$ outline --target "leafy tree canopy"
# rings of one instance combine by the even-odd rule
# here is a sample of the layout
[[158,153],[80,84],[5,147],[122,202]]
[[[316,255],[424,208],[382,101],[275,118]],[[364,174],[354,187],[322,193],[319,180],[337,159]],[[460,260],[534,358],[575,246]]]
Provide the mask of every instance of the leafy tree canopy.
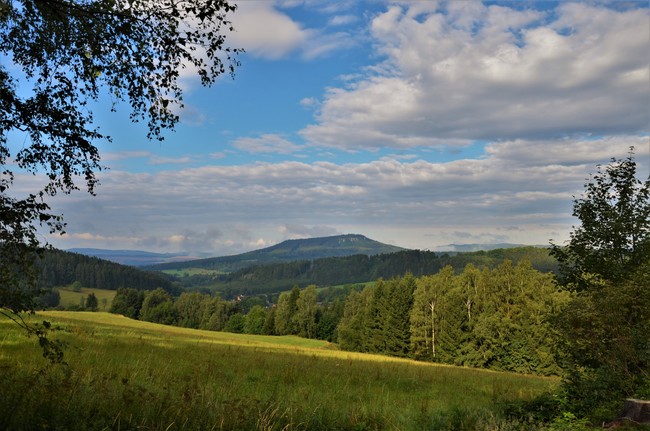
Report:
[[[51,233],[63,232],[65,225],[60,217],[52,213],[46,201],[48,197],[78,189],[80,182],[92,195],[98,182],[96,174],[102,168],[96,142],[111,139],[96,126],[91,105],[107,94],[114,110],[122,103],[129,105],[131,121],[147,123],[149,140],[163,140],[164,131],[175,127],[179,119],[177,112],[182,106],[183,91],[179,81],[181,69],[195,70],[203,85],[210,85],[222,73],[234,74],[239,50],[227,47],[225,34],[233,29],[228,17],[237,7],[226,0],[0,0],[0,308],[14,312],[33,310],[32,296],[23,284],[33,258],[30,254],[41,245],[36,231],[39,224],[49,228]],[[27,196],[18,196],[10,190],[18,172],[44,173],[45,185]]]
[[643,182],[637,178],[633,149],[631,148],[629,156],[622,160],[612,159],[610,164],[605,167],[598,166],[598,171],[585,185],[585,191],[581,197],[574,200],[573,215],[581,221],[580,226],[574,228],[567,245],[563,247],[553,244],[551,253],[560,261],[560,271],[565,278],[565,283],[571,283],[579,289],[584,289],[588,285],[589,276],[598,276],[607,281],[620,282],[640,266],[650,253],[650,177]]
[[585,186],[585,193],[574,201],[574,214],[582,223],[572,231],[567,247],[553,246],[552,253],[558,258],[565,283],[577,290],[573,299],[556,317],[556,329],[559,335],[558,350],[564,363],[563,387],[574,411],[588,416],[596,423],[613,416],[620,408],[621,400],[627,397],[646,397],[650,388],[650,341],[648,334],[650,325],[650,178],[644,181],[638,180],[632,148],[628,157],[623,160],[613,160],[604,168],[598,166],[598,171]]

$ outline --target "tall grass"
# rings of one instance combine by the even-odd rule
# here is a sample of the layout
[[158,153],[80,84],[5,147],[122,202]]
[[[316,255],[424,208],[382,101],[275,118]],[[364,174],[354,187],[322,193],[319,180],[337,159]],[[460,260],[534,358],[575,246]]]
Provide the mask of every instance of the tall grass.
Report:
[[515,422],[500,419],[494,407],[503,400],[529,399],[553,387],[557,383],[553,379],[433,365],[398,359],[333,350],[326,342],[288,337],[251,336],[198,331],[139,322],[104,313],[48,312],[46,317],[60,328],[57,336],[68,344],[65,358],[69,366],[50,366],[41,358],[34,340],[26,339],[14,325],[0,319],[0,430],[40,429],[255,430],[475,430],[534,429],[524,418]]

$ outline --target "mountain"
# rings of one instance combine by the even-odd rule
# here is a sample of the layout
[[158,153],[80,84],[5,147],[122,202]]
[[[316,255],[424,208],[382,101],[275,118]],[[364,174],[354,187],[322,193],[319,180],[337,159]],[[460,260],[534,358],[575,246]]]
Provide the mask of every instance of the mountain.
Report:
[[137,266],[146,266],[164,263],[198,259],[198,256],[192,256],[185,253],[158,253],[135,250],[113,250],[90,248],[73,248],[66,251],[111,261],[124,265]]
[[230,272],[252,266],[295,261],[306,261],[329,257],[341,257],[355,255],[365,255],[370,256],[398,252],[406,249],[372,240],[362,235],[352,234],[305,239],[287,240],[273,246],[236,255],[154,265],[148,268],[155,270],[169,270],[193,268],[207,269],[222,272]]

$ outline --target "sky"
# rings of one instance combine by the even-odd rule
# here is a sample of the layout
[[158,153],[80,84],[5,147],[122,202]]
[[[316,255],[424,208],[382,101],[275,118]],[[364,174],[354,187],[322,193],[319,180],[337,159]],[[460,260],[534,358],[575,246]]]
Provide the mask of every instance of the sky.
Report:
[[101,129],[113,137],[113,143],[98,143],[106,168],[98,174],[100,184],[94,197],[82,191],[51,200],[54,212],[62,213],[68,225],[64,236],[43,234],[43,239],[58,248],[86,247],[187,253],[216,256],[234,254],[273,245],[282,240],[353,233],[406,248],[440,250],[451,244],[493,243],[542,244],[565,242],[577,220],[571,216],[573,196],[579,196],[596,166],[627,155],[633,145],[641,179],[650,175],[650,14],[647,2],[422,1],[406,2],[303,0],[236,1],[239,9],[231,17],[236,32],[227,35],[228,45],[245,48],[234,78],[224,74],[212,87],[202,88],[198,80],[184,73],[185,104],[178,127],[161,142],[147,142],[145,125],[130,124],[126,105],[116,113],[95,111]]

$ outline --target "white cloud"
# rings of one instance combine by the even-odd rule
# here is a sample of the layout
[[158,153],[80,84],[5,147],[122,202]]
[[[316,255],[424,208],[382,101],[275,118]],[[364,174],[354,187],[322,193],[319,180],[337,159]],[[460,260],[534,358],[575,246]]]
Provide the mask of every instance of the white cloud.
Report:
[[[114,247],[137,247],[165,251],[210,251],[216,254],[227,254],[256,248],[253,244],[261,238],[266,245],[288,238],[346,233],[358,233],[406,247],[427,248],[460,241],[452,232],[466,232],[474,237],[489,234],[508,242],[542,244],[550,238],[562,240],[571,228],[571,197],[582,192],[584,181],[599,163],[607,163],[611,157],[626,157],[629,144],[641,144],[637,149],[638,162],[650,160],[647,138],[629,137],[584,140],[536,141],[506,141],[489,145],[485,158],[435,163],[421,160],[407,161],[389,158],[368,163],[337,164],[328,162],[303,163],[297,162],[259,163],[237,166],[214,166],[141,174],[114,171],[102,172],[98,196],[93,198],[81,193],[54,199],[54,212],[64,212],[71,236],[58,240],[62,245],[83,239],[73,236],[93,231],[96,241]],[[579,154],[572,154],[568,148],[579,148]]]
[[163,157],[152,155],[149,160],[147,164],[153,165],[176,164],[187,164],[192,162],[192,158],[188,156],[178,157]]
[[646,136],[623,136],[604,137],[596,139],[569,139],[528,141],[518,140],[506,141],[499,143],[493,143],[486,146],[486,154],[502,160],[526,166],[537,165],[542,161],[556,165],[590,165],[596,160],[608,161],[611,157],[624,157],[629,147],[635,147],[635,151],[642,159],[650,147],[650,138]]
[[136,158],[147,158],[152,156],[152,153],[147,151],[123,151],[119,152],[108,152],[102,153],[102,161],[105,162],[118,161],[131,159]]
[[320,102],[316,98],[312,97],[308,97],[301,99],[299,103],[303,108],[308,109],[313,109],[319,106]]
[[224,152],[216,152],[208,155],[211,159],[219,160],[224,158],[227,157],[226,153]]
[[[328,88],[321,99],[305,97],[299,104],[314,109],[316,122],[300,131],[311,146],[298,146],[283,134],[266,133],[232,140],[230,149],[199,157],[164,158],[145,151],[106,154],[104,160],[146,159],[150,163],[169,164],[153,173],[130,173],[115,169],[101,173],[97,198],[80,193],[53,198],[54,213],[65,213],[69,234],[52,242],[65,247],[81,244],[111,248],[142,248],[161,251],[209,251],[222,256],[269,245],[284,239],[357,232],[378,240],[412,248],[433,248],[438,245],[463,242],[503,242],[543,244],[550,238],[562,241],[571,228],[571,198],[580,193],[590,172],[613,157],[626,157],[629,145],[635,145],[641,177],[650,171],[650,141],[647,128],[649,71],[647,54],[649,33],[647,9],[618,11],[600,5],[562,3],[554,13],[473,2],[392,2],[387,10],[374,16],[370,28],[376,64],[360,66],[339,77],[339,88]],[[312,29],[291,18],[287,8],[309,5],[343,18],[350,11],[339,3],[320,0],[288,0],[282,3],[242,1],[237,15],[244,21],[235,24],[251,56],[274,59],[295,55],[307,59],[322,56],[355,42],[351,34],[330,32],[344,27]],[[318,155],[322,161],[305,163],[291,161],[224,166],[204,166],[213,160],[241,154]],[[366,160],[370,155],[359,150],[376,151],[378,160],[365,163],[335,163],[322,160],[341,160],[343,154],[330,148],[351,152]],[[469,158],[441,162],[431,148],[454,147]],[[31,192],[40,177],[19,175],[13,192]],[[181,161],[202,167],[172,166]],[[484,145],[483,155],[471,153]]]
[[236,31],[229,35],[230,42],[235,46],[241,46],[250,54],[257,57],[272,59],[278,59],[299,48],[309,37],[309,31],[304,29],[287,15],[275,9],[273,2],[267,1],[246,1],[239,3],[237,11],[232,18],[233,25]]
[[650,74],[647,54],[650,32],[647,9],[618,11],[602,6],[583,4],[563,4],[556,11],[557,17],[536,10],[521,10],[500,6],[486,6],[478,2],[450,2],[442,4],[447,10],[438,11],[439,5],[416,2],[391,7],[372,21],[371,30],[377,52],[385,57],[385,62],[368,69],[364,77],[343,88],[331,88],[325,94],[315,123],[303,129],[301,135],[314,144],[345,149],[389,147],[398,148],[443,145],[464,145],[473,140],[540,139],[589,134],[601,135],[649,131],[647,114]]
[[265,134],[257,138],[245,137],[239,138],[232,142],[232,146],[238,149],[251,153],[262,153],[291,154],[297,152],[302,148],[299,145],[295,144],[279,135],[271,134]]
[[192,126],[200,126],[206,123],[206,117],[204,113],[194,106],[185,104],[183,108],[174,113],[179,115],[181,122],[187,125]]
[[328,22],[329,26],[342,26],[354,23],[358,21],[359,20],[358,16],[347,14],[349,15],[336,15],[330,18]]
[[282,234],[283,239],[297,239],[329,236],[336,235],[341,233],[337,229],[330,226],[310,226],[295,224],[285,224],[278,227],[278,231]]
[[304,59],[310,60],[327,55],[333,52],[339,52],[343,50],[351,48],[357,45],[358,41],[356,36],[347,32],[328,33],[320,30],[311,33],[311,37],[307,40],[303,47],[303,51],[302,55]]
[[[260,58],[275,60],[283,58],[295,53],[308,60],[323,56],[333,51],[339,51],[358,44],[356,38],[345,32],[330,32],[325,29],[308,28],[303,24],[293,19],[290,15],[279,9],[273,1],[263,1],[247,1],[238,3],[238,8],[232,19],[235,32],[228,35],[229,43],[235,46],[244,48],[247,54]],[[299,6],[299,2],[295,4],[282,4],[279,6],[290,7]],[[343,24],[346,18],[338,18],[339,23]],[[353,22],[348,19],[347,23]]]
[[193,162],[194,160],[191,156],[165,157],[159,155],[148,151],[124,151],[112,152],[108,152],[102,153],[102,163],[106,163],[110,165],[111,168],[119,168],[119,164],[115,164],[115,162],[122,162],[137,159],[147,159],[146,163],[152,166],[170,164],[188,164]]

